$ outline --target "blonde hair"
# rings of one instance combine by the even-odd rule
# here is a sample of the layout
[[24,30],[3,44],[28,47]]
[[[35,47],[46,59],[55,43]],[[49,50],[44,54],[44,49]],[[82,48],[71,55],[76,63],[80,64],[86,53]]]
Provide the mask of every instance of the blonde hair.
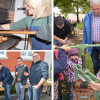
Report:
[[34,9],[33,18],[34,19],[36,19],[46,17],[50,15],[52,11],[52,0],[25,0],[26,4]]

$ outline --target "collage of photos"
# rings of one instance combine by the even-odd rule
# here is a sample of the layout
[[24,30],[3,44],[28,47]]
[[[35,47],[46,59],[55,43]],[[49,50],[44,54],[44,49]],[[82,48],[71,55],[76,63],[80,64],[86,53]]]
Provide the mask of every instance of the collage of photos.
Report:
[[0,0],[0,100],[100,100],[100,0]]

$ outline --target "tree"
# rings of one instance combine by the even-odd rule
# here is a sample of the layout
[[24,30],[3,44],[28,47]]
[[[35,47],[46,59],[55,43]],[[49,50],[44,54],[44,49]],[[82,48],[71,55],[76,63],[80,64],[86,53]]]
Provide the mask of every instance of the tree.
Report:
[[89,6],[90,4],[88,0],[54,0],[54,6],[57,6],[60,10],[61,8],[61,13],[64,14],[65,13],[66,14],[71,13],[75,13],[76,10],[77,19],[77,22],[79,22],[79,8],[83,10],[84,9],[85,11],[85,7]]

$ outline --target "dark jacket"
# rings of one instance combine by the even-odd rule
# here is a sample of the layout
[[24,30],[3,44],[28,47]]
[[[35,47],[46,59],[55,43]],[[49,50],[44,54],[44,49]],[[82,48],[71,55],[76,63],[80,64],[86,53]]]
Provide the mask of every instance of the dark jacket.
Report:
[[58,60],[56,60],[58,61],[54,60],[54,80],[55,82],[58,78],[58,74],[66,69],[67,65],[67,60],[66,53],[64,49],[60,49],[58,53]]
[[66,37],[70,38],[71,34],[71,26],[69,22],[69,21],[64,18],[64,27],[61,29],[56,26],[55,21],[54,22],[54,35],[55,35],[60,38],[63,39],[67,38]]
[[33,61],[30,69],[30,73],[29,77],[30,83],[32,86],[36,85],[40,82],[41,78],[44,78],[46,81],[48,77],[48,69],[49,67],[47,63],[46,62],[42,62],[41,60],[35,63]]
[[[2,68],[0,72],[0,82],[1,80],[3,84],[8,83],[10,85],[11,85],[14,79],[13,78],[11,74],[9,69],[6,67],[2,66]],[[2,79],[3,76],[3,81]]]
[[[23,85],[26,85],[28,76],[26,76],[24,75],[24,71],[28,73],[29,73],[28,67],[25,65],[24,66],[22,74],[22,77],[20,77],[21,81],[22,86]],[[15,66],[15,73],[18,72],[18,66]],[[17,75],[15,81],[16,84],[17,79]]]

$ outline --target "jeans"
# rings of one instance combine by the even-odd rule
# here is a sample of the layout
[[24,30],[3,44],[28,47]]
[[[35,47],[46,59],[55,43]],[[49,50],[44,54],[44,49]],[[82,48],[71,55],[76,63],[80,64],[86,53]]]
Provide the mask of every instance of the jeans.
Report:
[[5,100],[11,100],[11,94],[10,93],[11,85],[10,85],[7,83],[5,83],[4,86],[4,88]]
[[[43,88],[43,86],[39,87],[39,89],[35,89],[33,86],[31,89],[31,85],[29,85],[28,92],[28,100],[40,100],[40,95]],[[33,92],[33,96],[32,94]]]
[[[16,83],[15,86],[17,95],[19,100],[24,100],[24,97],[25,85],[21,85],[21,83]],[[20,93],[21,90],[21,95]]]
[[43,88],[43,86],[40,86],[42,87],[38,87],[40,88],[38,89],[33,88],[33,100],[40,100],[40,95]]
[[69,83],[70,95],[70,100],[74,100],[73,99],[72,87],[73,82],[71,82]]
[[[54,39],[55,46],[56,44],[58,47],[60,42]],[[68,40],[67,39],[66,44],[68,44]],[[63,45],[62,43],[61,46]]]
[[28,92],[27,97],[28,95],[28,100],[32,100],[33,98],[33,89],[31,85],[31,83],[28,88]]
[[94,70],[95,76],[98,72],[100,67],[99,63],[100,63],[99,55],[100,53],[100,47],[93,47],[91,56],[93,63]]

